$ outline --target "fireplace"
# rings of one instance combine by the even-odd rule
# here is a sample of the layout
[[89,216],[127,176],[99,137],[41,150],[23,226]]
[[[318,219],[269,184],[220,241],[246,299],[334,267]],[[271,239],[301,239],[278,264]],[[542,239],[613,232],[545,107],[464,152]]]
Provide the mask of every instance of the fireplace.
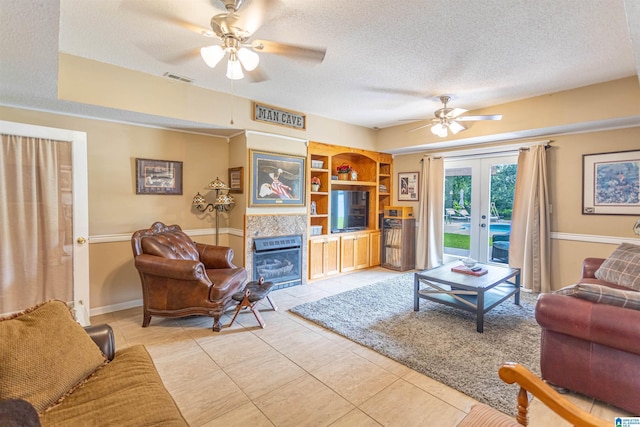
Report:
[[263,276],[266,281],[274,283],[274,289],[284,288],[301,284],[302,260],[302,235],[291,235],[289,236],[281,236],[261,238],[254,238],[253,263],[253,275],[254,281]]

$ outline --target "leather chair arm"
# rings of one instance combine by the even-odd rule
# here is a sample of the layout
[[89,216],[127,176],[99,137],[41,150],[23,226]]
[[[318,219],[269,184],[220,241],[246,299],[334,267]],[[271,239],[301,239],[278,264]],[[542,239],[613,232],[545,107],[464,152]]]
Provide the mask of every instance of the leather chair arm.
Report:
[[112,328],[107,324],[100,324],[84,327],[85,330],[107,358],[109,361],[113,360],[115,353],[115,341]]
[[582,278],[595,278],[595,272],[601,265],[605,260],[601,258],[587,258],[583,260],[582,271]]
[[206,274],[205,267],[201,261],[169,259],[153,255],[142,254],[135,257],[135,265],[140,273],[170,278],[180,280],[196,280],[210,284],[210,281]]
[[218,246],[199,243],[196,243],[196,247],[200,255],[200,261],[204,264],[207,269],[213,269],[236,268],[232,261],[234,253],[232,248],[224,246]]
[[637,326],[640,322],[640,310],[629,309],[601,303],[595,303],[572,296],[553,294],[541,294],[538,299],[535,311],[536,320],[542,328],[599,344],[640,355],[640,330]]

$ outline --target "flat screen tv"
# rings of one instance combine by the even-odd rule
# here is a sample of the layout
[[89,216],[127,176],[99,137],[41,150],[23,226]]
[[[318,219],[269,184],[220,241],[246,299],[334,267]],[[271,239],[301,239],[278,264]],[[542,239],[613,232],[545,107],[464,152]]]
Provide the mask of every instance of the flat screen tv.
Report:
[[331,190],[331,216],[330,227],[332,233],[336,233],[352,231],[363,230],[368,228],[369,198],[369,191],[345,190]]

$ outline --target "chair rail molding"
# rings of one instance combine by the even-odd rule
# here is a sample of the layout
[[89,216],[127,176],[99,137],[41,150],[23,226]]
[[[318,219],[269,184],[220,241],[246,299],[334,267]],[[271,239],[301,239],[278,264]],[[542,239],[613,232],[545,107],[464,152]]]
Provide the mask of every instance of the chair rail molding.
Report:
[[556,232],[551,232],[549,236],[553,239],[561,240],[578,241],[592,243],[598,243],[618,245],[622,243],[629,243],[631,244],[640,245],[640,238],[630,238],[614,236],[590,235],[584,234],[580,234]]

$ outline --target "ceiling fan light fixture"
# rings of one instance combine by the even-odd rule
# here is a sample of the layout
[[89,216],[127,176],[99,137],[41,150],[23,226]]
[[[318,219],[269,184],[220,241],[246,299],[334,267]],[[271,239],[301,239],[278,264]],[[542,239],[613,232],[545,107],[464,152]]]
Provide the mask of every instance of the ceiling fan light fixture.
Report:
[[225,53],[221,46],[217,45],[212,45],[201,48],[200,52],[202,58],[208,67],[213,68],[220,62],[220,60],[224,57]]
[[229,60],[227,66],[227,70],[226,77],[232,80],[241,80],[244,76],[240,62],[233,51],[230,55]]
[[251,71],[255,70],[259,63],[260,58],[258,54],[250,49],[243,47],[238,50],[237,55],[239,60],[246,71]]

